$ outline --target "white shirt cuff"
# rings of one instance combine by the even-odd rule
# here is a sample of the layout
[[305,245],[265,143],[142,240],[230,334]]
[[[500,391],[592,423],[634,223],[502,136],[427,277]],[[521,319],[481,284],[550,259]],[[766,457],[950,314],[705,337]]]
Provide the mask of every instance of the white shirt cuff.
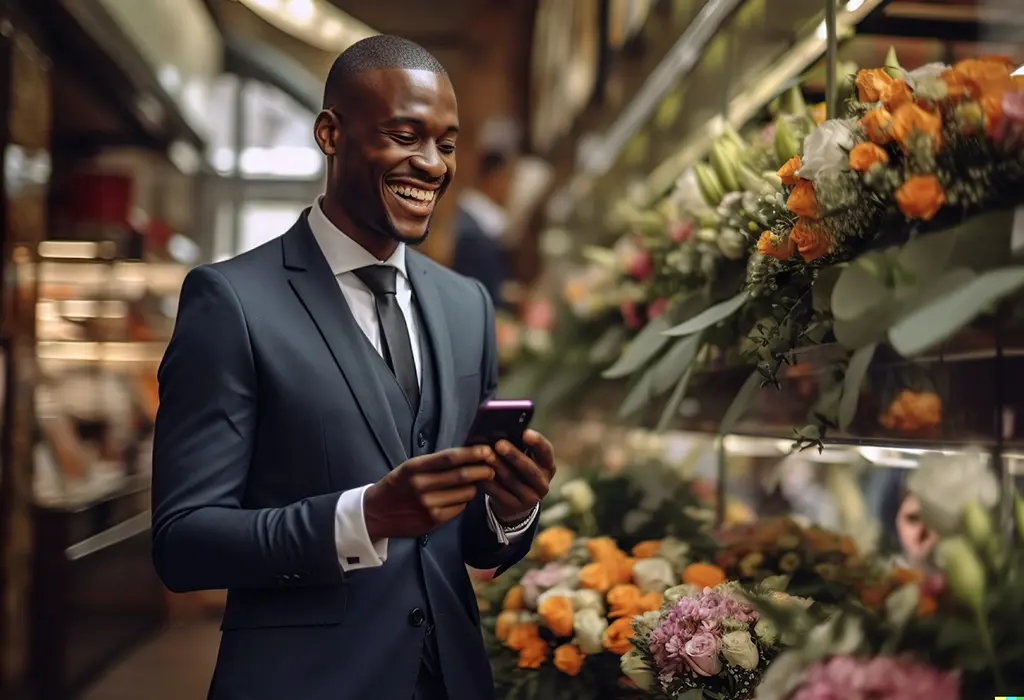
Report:
[[369,537],[363,510],[363,499],[367,486],[349,490],[342,493],[338,500],[335,515],[335,544],[342,570],[346,572],[382,566],[387,558],[388,540],[385,538],[372,543]]
[[491,500],[489,495],[485,495],[485,506],[489,528],[496,534],[499,542],[503,545],[508,545],[512,541],[521,536],[529,530],[537,516],[539,508],[539,504],[535,505],[532,511],[525,521],[513,527],[507,527],[501,524],[491,509]]

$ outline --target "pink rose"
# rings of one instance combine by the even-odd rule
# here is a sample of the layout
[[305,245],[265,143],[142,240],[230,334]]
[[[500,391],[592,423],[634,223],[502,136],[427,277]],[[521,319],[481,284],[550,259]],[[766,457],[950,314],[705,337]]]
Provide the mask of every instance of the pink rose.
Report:
[[1024,92],[1007,92],[1003,95],[1002,104],[1002,118],[995,128],[994,140],[1005,148],[1014,149],[1024,145]]
[[692,237],[694,226],[693,222],[689,220],[684,220],[674,225],[669,231],[669,235],[672,241],[679,244],[689,241]]
[[524,325],[529,328],[543,330],[552,330],[555,324],[556,316],[555,307],[549,299],[539,299],[532,302],[528,305],[524,314]]
[[659,298],[654,300],[648,305],[647,314],[649,319],[653,319],[657,318],[667,310],[669,303],[666,298]]
[[620,308],[626,326],[631,329],[637,329],[642,325],[636,302],[623,302]]
[[644,281],[650,277],[653,273],[653,261],[649,252],[642,250],[636,253],[631,259],[627,268],[628,274],[638,281]]
[[684,659],[687,665],[696,673],[701,676],[711,676],[716,675],[721,671],[722,665],[718,655],[719,647],[719,639],[715,634],[705,631],[701,631],[694,635],[684,646]]

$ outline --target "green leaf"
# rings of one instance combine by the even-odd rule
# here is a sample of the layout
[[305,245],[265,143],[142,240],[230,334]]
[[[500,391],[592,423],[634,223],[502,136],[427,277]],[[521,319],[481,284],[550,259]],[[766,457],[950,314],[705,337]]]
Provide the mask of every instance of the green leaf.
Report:
[[812,304],[815,311],[826,312],[830,310],[831,306],[831,296],[840,275],[845,268],[835,266],[820,269],[820,271],[814,281],[812,292]]
[[702,688],[692,688],[681,693],[675,696],[674,700],[704,700],[704,693]]
[[895,350],[905,357],[913,356],[947,339],[996,302],[1018,290],[1024,283],[1024,267],[1010,267],[984,273],[959,287],[951,290],[899,319],[889,330],[889,340]]
[[642,367],[658,353],[668,343],[668,339],[664,334],[669,325],[667,318],[663,315],[649,322],[629,344],[615,364],[603,372],[602,376],[609,379],[623,378],[634,373]]
[[589,358],[592,363],[596,365],[604,365],[614,360],[620,351],[621,346],[626,336],[626,329],[623,325],[615,324],[606,330],[591,347],[589,354]]
[[844,379],[842,397],[840,401],[838,413],[838,424],[840,429],[845,432],[849,427],[856,413],[861,387],[878,344],[872,344],[859,348],[852,356],[847,366]]
[[627,418],[631,417],[644,408],[653,399],[653,384],[652,380],[653,374],[653,368],[646,371],[637,381],[632,387],[623,401],[619,411],[620,418]]
[[878,272],[871,271],[874,260],[865,260],[870,256],[865,256],[860,260],[844,268],[834,286],[831,298],[831,309],[836,321],[852,321],[862,317],[891,299],[892,291],[886,285]]
[[952,254],[957,242],[958,230],[956,228],[932,234],[920,234],[908,241],[900,250],[897,260],[897,266],[911,277],[914,281],[930,279],[938,275],[948,267]]
[[659,396],[679,381],[679,377],[689,369],[695,357],[700,346],[701,334],[697,333],[680,339],[654,364],[652,371],[652,387],[655,395]]
[[720,303],[707,309],[696,316],[665,332],[666,336],[683,336],[692,334],[705,329],[726,319],[740,309],[749,297],[745,291],[728,300]]
[[694,372],[694,366],[691,364],[685,371],[679,380],[664,409],[657,425],[657,431],[663,431],[668,429],[678,414],[682,402],[685,398],[687,389]]
[[885,305],[871,314],[867,314],[859,318],[847,321],[834,320],[832,329],[838,343],[844,347],[852,351],[869,344],[885,340],[888,331],[897,313],[896,307],[892,305]]
[[719,425],[718,432],[723,435],[730,433],[734,426],[742,416],[755,392],[760,388],[762,381],[762,375],[755,369],[742,386],[725,413]]

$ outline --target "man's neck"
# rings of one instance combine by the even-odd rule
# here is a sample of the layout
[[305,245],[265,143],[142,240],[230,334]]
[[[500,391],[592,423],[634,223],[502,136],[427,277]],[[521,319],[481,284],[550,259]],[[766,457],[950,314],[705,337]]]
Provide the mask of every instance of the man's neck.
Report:
[[341,209],[332,205],[329,198],[325,197],[320,200],[320,206],[325,216],[336,228],[354,241],[380,261],[388,260],[398,248],[399,242],[389,237],[367,232],[353,222],[351,218]]

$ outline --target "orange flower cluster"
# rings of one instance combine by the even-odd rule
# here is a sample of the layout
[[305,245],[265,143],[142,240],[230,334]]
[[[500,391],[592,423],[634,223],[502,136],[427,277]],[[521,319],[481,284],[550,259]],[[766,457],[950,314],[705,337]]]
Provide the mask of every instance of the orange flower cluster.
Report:
[[664,601],[663,594],[655,592],[644,594],[639,587],[633,584],[619,584],[611,589],[606,596],[606,600],[609,607],[608,618],[631,618],[646,612],[659,610]]
[[888,430],[893,430],[901,433],[918,435],[934,431],[941,425],[942,417],[942,398],[932,392],[919,392],[908,389],[902,389],[897,395],[879,419],[880,424]]
[[786,203],[786,208],[800,217],[787,236],[779,236],[769,231],[764,231],[757,243],[758,252],[782,260],[788,259],[797,251],[805,262],[811,262],[824,256],[830,251],[832,243],[830,237],[818,224],[822,209],[817,201],[812,181],[798,177],[797,173],[802,165],[801,156],[795,155],[776,172],[784,185],[792,187]]
[[624,553],[610,537],[598,537],[588,540],[587,549],[593,561],[582,568],[578,576],[580,587],[592,589],[602,594],[606,594],[614,586],[631,582],[633,566],[636,560]]
[[554,526],[545,529],[537,534],[534,545],[536,551],[542,562],[549,562],[560,559],[568,555],[576,539],[575,533],[567,528],[558,526]]
[[727,578],[725,571],[721,568],[713,564],[695,562],[687,566],[683,573],[682,582],[686,584],[691,584],[696,586],[701,589],[706,588],[712,588],[726,582]]
[[916,585],[918,592],[918,601],[916,611],[917,617],[926,617],[936,613],[938,606],[938,595],[933,585],[929,585],[919,570],[896,568],[888,578],[883,581],[862,588],[859,592],[859,598],[866,607],[877,610],[882,608],[887,597],[899,588],[909,585]]

